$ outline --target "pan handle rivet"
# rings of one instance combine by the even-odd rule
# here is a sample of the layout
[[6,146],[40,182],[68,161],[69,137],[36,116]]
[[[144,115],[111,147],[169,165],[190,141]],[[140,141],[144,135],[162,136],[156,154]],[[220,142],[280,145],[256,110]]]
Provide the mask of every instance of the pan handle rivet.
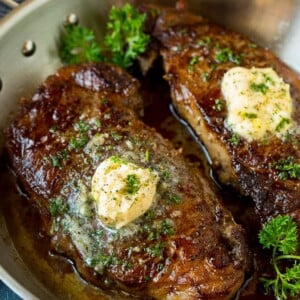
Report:
[[26,40],[28,41],[25,41],[22,47],[22,54],[27,57],[32,56],[34,53],[36,49],[36,46],[34,42],[30,40]]
[[79,23],[79,19],[77,15],[75,13],[71,13],[67,16],[66,17],[64,23],[65,26],[72,25],[77,25]]

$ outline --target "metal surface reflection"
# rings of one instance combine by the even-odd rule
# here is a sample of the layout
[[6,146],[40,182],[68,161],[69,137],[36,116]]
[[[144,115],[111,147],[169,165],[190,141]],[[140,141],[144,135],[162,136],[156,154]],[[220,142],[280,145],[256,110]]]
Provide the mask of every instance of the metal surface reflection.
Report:
[[300,47],[300,0],[287,0],[283,1],[273,0],[206,0],[198,1],[194,1],[188,1],[190,9],[195,12],[213,20],[215,22],[245,34],[259,44],[269,48],[276,53],[287,63],[296,70],[300,72],[300,57],[298,54]]

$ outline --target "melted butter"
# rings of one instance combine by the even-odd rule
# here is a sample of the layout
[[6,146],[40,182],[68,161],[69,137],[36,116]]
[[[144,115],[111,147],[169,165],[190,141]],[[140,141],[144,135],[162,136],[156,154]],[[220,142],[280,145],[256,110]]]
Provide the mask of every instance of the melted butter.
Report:
[[156,194],[156,187],[159,179],[156,173],[147,168],[142,168],[133,163],[126,162],[116,157],[110,157],[102,162],[98,167],[92,179],[92,188],[91,197],[96,201],[97,213],[104,225],[118,229],[128,224],[146,212],[154,202]]
[[293,131],[296,127],[296,122],[292,119],[293,101],[290,94],[290,86],[284,82],[272,68],[254,68],[248,69],[241,67],[235,67],[226,72],[222,80],[221,89],[226,101],[228,112],[227,125],[236,133],[249,141],[265,139],[268,134],[273,134],[280,138]]

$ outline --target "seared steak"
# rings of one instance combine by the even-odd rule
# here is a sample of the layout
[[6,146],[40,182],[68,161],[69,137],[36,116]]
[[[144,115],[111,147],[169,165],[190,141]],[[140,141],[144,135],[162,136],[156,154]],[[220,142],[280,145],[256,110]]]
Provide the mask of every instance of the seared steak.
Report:
[[[227,299],[233,296],[242,285],[248,263],[246,246],[242,228],[234,222],[230,213],[223,207],[209,182],[200,171],[188,164],[169,142],[138,119],[141,104],[138,92],[139,83],[118,67],[107,64],[87,64],[63,68],[45,81],[31,100],[22,100],[19,113],[6,132],[7,141],[6,145],[12,166],[29,200],[40,212],[46,233],[52,237],[52,250],[73,260],[79,273],[89,282],[104,289],[116,289],[144,299]],[[156,173],[158,180],[154,202],[147,212],[119,229],[109,228],[98,218],[97,206],[91,195],[92,177],[99,165],[108,158],[128,164],[133,164]]]
[[[225,99],[221,89],[222,78],[227,71],[234,67],[239,66],[247,68],[271,68],[277,72],[290,87],[293,103],[293,118],[299,129],[300,107],[300,79],[298,75],[285,65],[271,52],[256,45],[247,38],[239,34],[218,26],[200,17],[192,15],[185,11],[180,11],[170,8],[145,7],[140,7],[144,11],[150,11],[148,19],[149,29],[153,37],[152,43],[156,45],[155,49],[159,48],[162,57],[166,75],[164,76],[170,85],[173,102],[180,116],[187,121],[203,142],[207,149],[212,160],[214,173],[222,183],[231,185],[238,189],[243,195],[251,196],[255,202],[257,211],[263,221],[274,215],[287,213],[298,214],[300,206],[300,165],[299,130],[290,135],[285,139],[280,138],[271,133],[264,141],[258,140],[248,141],[241,137],[237,137],[231,128],[225,125],[228,111]],[[290,177],[283,171],[293,167],[295,173]],[[256,88],[265,88],[259,84]],[[261,94],[266,91],[261,90]]]

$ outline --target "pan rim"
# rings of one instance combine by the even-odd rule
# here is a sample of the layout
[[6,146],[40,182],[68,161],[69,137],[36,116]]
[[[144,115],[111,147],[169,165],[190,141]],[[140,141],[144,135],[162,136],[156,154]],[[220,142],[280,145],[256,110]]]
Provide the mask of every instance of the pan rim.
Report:
[[[0,19],[0,40],[7,34],[9,34],[9,31],[20,21],[28,15],[33,11],[44,5],[51,0],[27,0],[11,10],[7,15]],[[11,276],[9,272],[0,265],[0,278],[3,282],[5,284],[19,296],[23,299],[39,299],[27,289],[17,280],[12,276]]]

